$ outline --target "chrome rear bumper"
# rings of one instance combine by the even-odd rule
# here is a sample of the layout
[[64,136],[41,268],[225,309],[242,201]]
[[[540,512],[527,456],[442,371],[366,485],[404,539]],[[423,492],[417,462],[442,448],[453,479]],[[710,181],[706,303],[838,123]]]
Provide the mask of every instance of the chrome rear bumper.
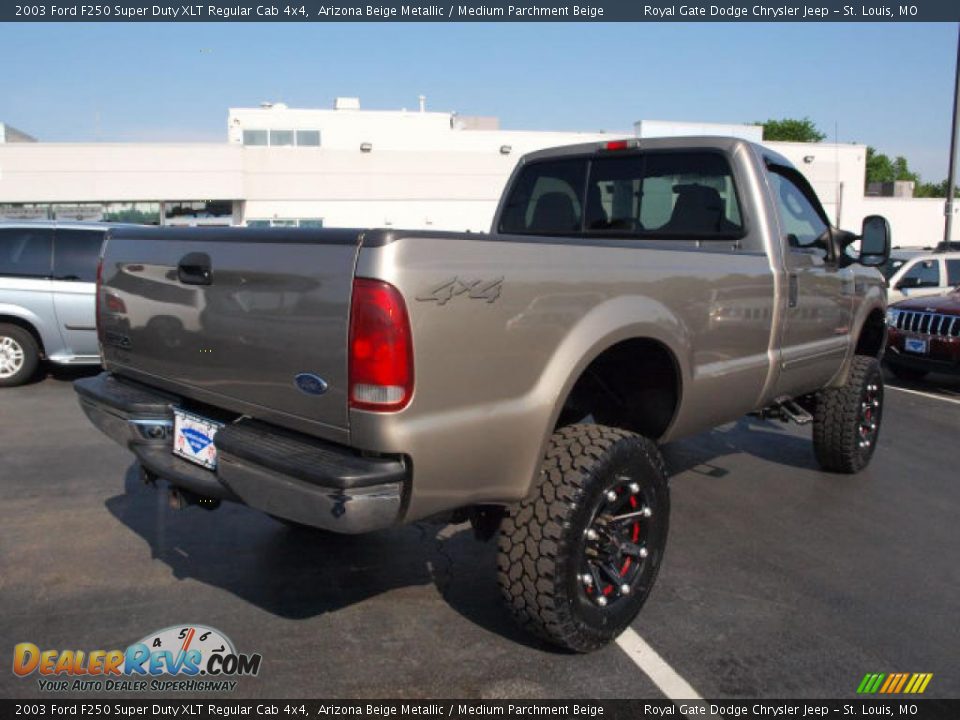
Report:
[[391,527],[399,521],[409,474],[404,458],[366,458],[346,448],[258,422],[242,421],[222,428],[215,438],[219,466],[213,472],[173,455],[173,410],[181,398],[118,378],[107,372],[74,382],[80,405],[91,422],[110,438],[131,450],[146,469],[177,487],[206,497],[243,503],[267,513],[307,525],[349,535]]

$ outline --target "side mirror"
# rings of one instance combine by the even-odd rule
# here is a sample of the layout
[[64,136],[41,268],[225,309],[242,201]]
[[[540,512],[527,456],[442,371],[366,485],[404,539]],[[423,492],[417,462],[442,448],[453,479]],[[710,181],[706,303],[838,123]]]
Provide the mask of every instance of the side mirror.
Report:
[[864,218],[862,227],[860,247],[860,253],[858,261],[861,265],[874,267],[883,265],[888,261],[891,244],[891,232],[889,223],[884,217],[877,215],[871,215]]

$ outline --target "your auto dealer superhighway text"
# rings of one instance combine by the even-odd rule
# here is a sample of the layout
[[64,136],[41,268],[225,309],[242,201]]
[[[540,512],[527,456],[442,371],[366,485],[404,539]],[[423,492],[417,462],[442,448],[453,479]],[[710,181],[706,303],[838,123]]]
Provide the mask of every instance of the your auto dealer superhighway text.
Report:
[[771,18],[796,17],[800,18],[829,17],[829,9],[824,7],[806,6],[786,6],[770,7],[762,5],[745,6],[729,5],[689,6],[685,5],[675,6],[660,6],[644,5],[644,16],[665,18],[672,17],[711,17],[740,18],[749,16]]

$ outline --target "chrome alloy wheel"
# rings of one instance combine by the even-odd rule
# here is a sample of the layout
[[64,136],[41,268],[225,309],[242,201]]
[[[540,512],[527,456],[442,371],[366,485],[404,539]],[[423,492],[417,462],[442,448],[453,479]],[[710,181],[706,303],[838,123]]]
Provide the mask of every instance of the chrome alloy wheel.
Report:
[[20,371],[24,364],[25,355],[23,347],[13,338],[9,336],[2,336],[0,339],[0,378],[7,378],[12,377]]
[[635,584],[649,555],[647,544],[653,519],[653,512],[640,484],[625,476],[617,476],[616,483],[605,491],[584,532],[584,547],[579,570],[579,582],[588,601],[601,608],[612,606],[636,590]]
[[861,400],[858,421],[858,447],[863,449],[870,448],[876,442],[879,426],[879,418],[882,395],[882,391],[878,383],[872,382],[865,386]]

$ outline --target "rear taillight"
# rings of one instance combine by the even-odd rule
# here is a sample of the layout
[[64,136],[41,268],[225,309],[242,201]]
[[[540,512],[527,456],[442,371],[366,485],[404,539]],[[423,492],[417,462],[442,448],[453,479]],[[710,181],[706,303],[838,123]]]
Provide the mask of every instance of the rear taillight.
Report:
[[412,396],[414,383],[413,352],[409,320],[403,298],[398,290],[388,283],[376,280],[357,278],[354,282],[350,318],[349,347],[349,401],[352,408],[377,411],[396,411],[406,407]]
[[95,321],[98,339],[102,343],[104,337],[103,332],[103,327],[101,317],[101,296],[102,284],[103,258],[101,256],[98,262],[96,273],[95,315]]

